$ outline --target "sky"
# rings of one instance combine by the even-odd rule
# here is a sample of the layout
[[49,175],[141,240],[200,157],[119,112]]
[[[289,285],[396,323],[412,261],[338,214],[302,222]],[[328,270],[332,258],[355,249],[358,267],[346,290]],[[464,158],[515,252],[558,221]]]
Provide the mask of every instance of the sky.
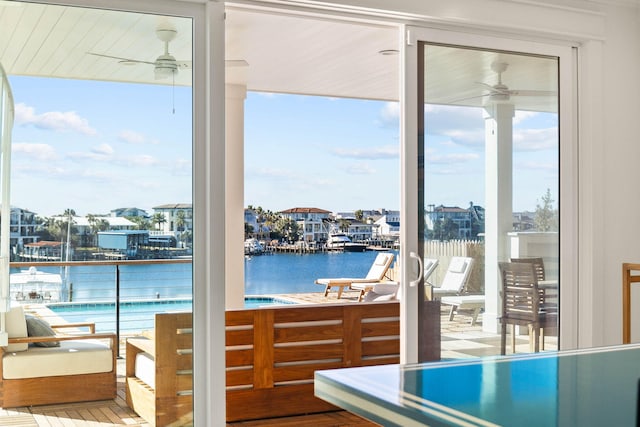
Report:
[[[11,205],[28,209],[42,216],[57,215],[69,208],[80,214],[107,214],[110,210],[123,207],[137,207],[152,213],[152,208],[165,203],[192,203],[191,88],[22,77],[12,76],[10,80],[16,106],[13,134]],[[252,205],[275,211],[296,207],[315,207],[335,212],[382,208],[396,210],[400,208],[399,120],[398,103],[377,101],[248,92],[245,104],[245,206]],[[484,205],[484,122],[481,109],[454,107],[426,106],[426,204],[467,207],[471,201],[478,205]],[[518,112],[514,120],[514,211],[533,210],[548,188],[557,201],[557,125],[555,115]]]

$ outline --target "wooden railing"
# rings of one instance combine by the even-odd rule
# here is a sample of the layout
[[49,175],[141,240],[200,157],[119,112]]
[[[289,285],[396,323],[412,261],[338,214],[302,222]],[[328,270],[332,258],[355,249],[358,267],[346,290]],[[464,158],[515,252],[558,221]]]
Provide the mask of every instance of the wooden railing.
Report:
[[322,412],[339,409],[314,396],[313,378],[316,370],[394,363],[399,363],[399,304],[395,302],[307,306],[294,307],[290,306],[226,311],[226,401],[228,422]]
[[623,344],[627,344],[631,342],[631,285],[634,283],[640,283],[640,264],[636,263],[623,263],[622,268],[622,284],[623,306],[622,314],[623,318],[623,335],[622,340]]

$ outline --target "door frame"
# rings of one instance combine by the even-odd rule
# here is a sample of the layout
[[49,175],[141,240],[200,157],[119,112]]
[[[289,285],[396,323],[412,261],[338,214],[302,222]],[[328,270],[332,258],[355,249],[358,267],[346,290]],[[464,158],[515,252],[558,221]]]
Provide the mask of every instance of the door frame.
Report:
[[[559,58],[559,166],[560,182],[559,189],[560,223],[559,246],[560,282],[563,286],[560,301],[559,349],[577,348],[578,324],[578,289],[577,284],[579,255],[578,234],[578,193],[576,189],[578,180],[577,119],[577,48],[566,42],[546,43],[516,39],[512,37],[501,37],[405,25],[401,29],[401,91],[400,95],[401,129],[401,254],[422,253],[418,249],[418,197],[418,150],[420,122],[419,92],[420,88],[418,57],[419,42],[426,42],[526,54],[554,56]],[[419,265],[410,256],[400,256],[403,288],[401,306],[401,363],[418,363],[420,311],[417,304],[419,297],[418,287],[423,285],[421,279],[418,286],[408,285],[419,277]]]

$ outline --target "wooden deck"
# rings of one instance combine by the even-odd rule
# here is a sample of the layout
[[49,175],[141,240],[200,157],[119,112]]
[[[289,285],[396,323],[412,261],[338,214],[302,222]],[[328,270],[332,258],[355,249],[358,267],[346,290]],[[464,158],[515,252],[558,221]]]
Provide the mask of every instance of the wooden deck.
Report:
[[[118,360],[118,394],[115,400],[58,405],[52,405],[4,409],[0,408],[0,426],[31,426],[35,427],[80,426],[150,426],[126,405],[124,391],[124,380],[125,364],[124,357]],[[482,315],[477,325],[470,327],[470,318],[467,314],[456,315],[454,321],[449,321],[448,308],[443,308],[441,314],[442,340],[442,358],[476,357],[499,354],[500,335],[482,332]],[[226,426],[258,427],[267,426],[333,427],[340,426],[374,426],[378,425],[344,411],[322,414],[230,423]],[[319,292],[311,294],[277,296],[307,303],[342,302],[350,302],[357,303],[358,292],[345,292],[339,302],[333,292],[326,298]],[[528,340],[526,336],[518,337],[518,351],[528,352]],[[557,341],[555,337],[546,337],[546,350],[555,350]],[[125,345],[120,346],[122,353]]]

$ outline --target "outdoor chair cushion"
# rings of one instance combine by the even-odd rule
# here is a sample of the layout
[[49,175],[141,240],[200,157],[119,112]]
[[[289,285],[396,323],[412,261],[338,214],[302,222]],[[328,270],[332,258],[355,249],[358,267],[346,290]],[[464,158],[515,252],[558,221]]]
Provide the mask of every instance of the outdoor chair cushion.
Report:
[[[22,306],[18,305],[11,308],[9,312],[7,312],[5,316],[6,323],[6,329],[9,338],[26,338],[28,335],[26,320]],[[29,347],[28,343],[17,343],[13,344],[10,344],[4,348],[5,352],[19,352],[26,351]]]
[[155,367],[155,362],[153,356],[145,352],[141,352],[136,354],[135,365],[135,377],[136,377],[145,383],[151,388],[155,389],[155,378],[156,374]]
[[[55,336],[57,334],[55,332],[47,322],[39,318],[30,315],[26,315],[27,332],[29,337]],[[59,347],[60,343],[57,341],[51,341],[47,342],[39,342],[33,343],[33,346],[42,347]]]
[[98,340],[70,340],[60,342],[60,347],[31,347],[26,351],[6,353],[3,358],[3,379],[17,379],[99,373],[112,371],[112,364],[113,358],[110,346]]

